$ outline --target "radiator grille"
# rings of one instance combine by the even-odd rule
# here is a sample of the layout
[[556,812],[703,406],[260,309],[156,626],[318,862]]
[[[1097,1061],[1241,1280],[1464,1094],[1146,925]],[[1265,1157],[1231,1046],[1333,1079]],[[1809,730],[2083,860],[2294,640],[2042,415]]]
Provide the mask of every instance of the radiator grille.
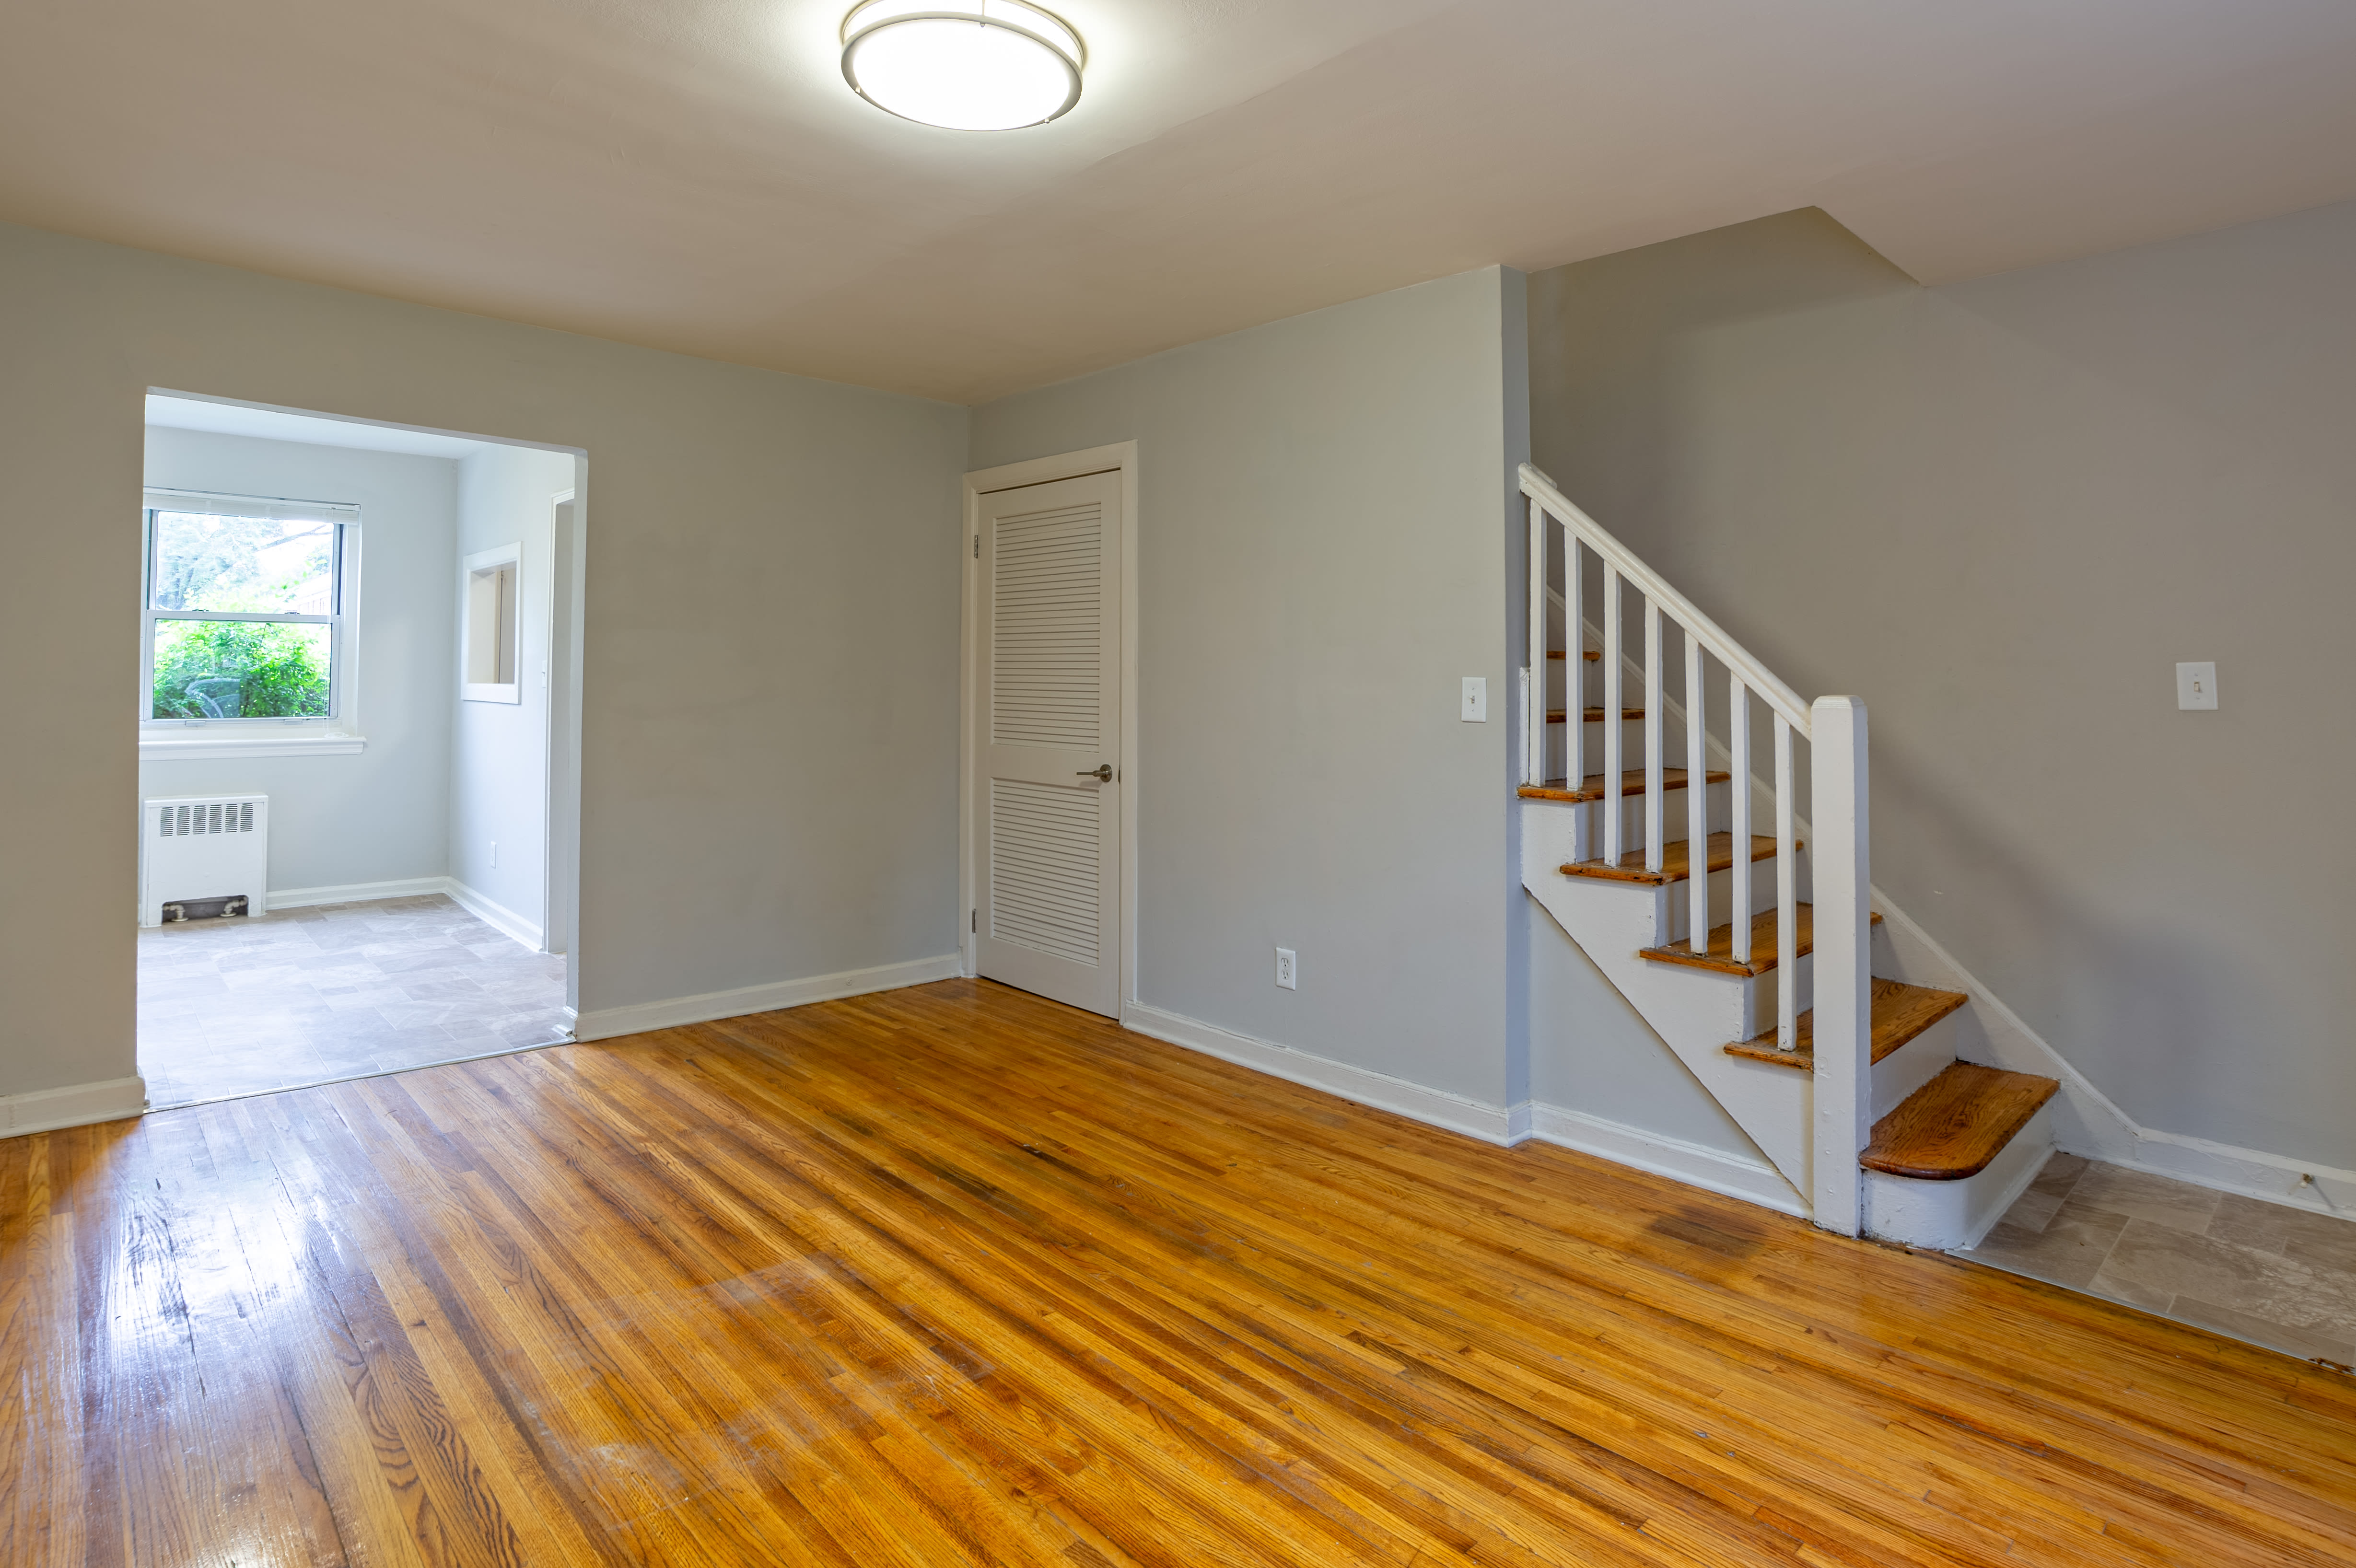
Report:
[[230,833],[250,833],[255,830],[252,801],[166,805],[157,808],[158,837],[166,837]]

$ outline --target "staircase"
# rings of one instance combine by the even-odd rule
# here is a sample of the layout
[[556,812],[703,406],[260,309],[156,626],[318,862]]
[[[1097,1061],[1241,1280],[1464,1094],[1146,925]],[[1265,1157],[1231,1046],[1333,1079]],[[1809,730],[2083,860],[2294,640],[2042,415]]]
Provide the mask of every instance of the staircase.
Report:
[[[2048,1106],[2058,1082],[1958,1060],[1955,1018],[1970,997],[1893,979],[1870,898],[1865,708],[1854,698],[1802,699],[1526,464],[1520,471],[1530,516],[1530,653],[1523,688],[1522,877],[1526,889],[1618,988],[1793,1187],[1794,1206],[1826,1229],[1944,1249],[1972,1245],[2040,1168],[2053,1144]],[[1764,764],[1753,756],[1754,726],[1768,720]]]

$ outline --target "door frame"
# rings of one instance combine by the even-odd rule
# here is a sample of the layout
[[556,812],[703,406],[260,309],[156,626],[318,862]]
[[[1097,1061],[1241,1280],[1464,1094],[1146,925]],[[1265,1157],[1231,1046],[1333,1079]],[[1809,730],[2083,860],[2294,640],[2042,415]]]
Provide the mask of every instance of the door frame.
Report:
[[1118,861],[1119,881],[1117,999],[1124,1018],[1137,999],[1138,601],[1138,442],[1128,441],[964,474],[958,550],[962,565],[959,701],[959,901],[969,912],[967,927],[958,934],[962,975],[977,975],[977,856],[979,851],[974,786],[980,674],[978,540],[982,496],[994,492],[1109,471],[1121,475],[1119,691],[1120,714],[1117,785],[1121,818]]

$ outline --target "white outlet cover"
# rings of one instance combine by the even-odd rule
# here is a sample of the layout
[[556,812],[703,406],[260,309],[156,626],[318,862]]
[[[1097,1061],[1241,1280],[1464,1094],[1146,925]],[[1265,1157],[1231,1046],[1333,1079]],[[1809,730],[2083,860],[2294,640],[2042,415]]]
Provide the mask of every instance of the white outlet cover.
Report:
[[1276,984],[1280,988],[1297,989],[1297,960],[1295,950],[1276,948]]
[[1486,722],[1486,679],[1482,677],[1465,677],[1462,681],[1461,718],[1465,722]]
[[2180,662],[2176,666],[2179,709],[2182,710],[2214,709],[2218,708],[2216,667],[2214,662]]

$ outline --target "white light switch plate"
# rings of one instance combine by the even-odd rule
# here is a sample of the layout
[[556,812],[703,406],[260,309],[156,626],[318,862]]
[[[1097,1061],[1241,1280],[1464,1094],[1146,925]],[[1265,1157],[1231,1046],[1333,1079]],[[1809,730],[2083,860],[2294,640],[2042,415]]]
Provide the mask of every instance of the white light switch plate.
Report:
[[2176,666],[2179,709],[2214,709],[2218,708],[2215,663],[2211,662],[2179,663]]
[[1280,947],[1276,949],[1276,983],[1280,988],[1297,989],[1297,962],[1295,951]]
[[1463,679],[1461,715],[1462,720],[1469,722],[1486,722],[1486,677],[1467,676]]

